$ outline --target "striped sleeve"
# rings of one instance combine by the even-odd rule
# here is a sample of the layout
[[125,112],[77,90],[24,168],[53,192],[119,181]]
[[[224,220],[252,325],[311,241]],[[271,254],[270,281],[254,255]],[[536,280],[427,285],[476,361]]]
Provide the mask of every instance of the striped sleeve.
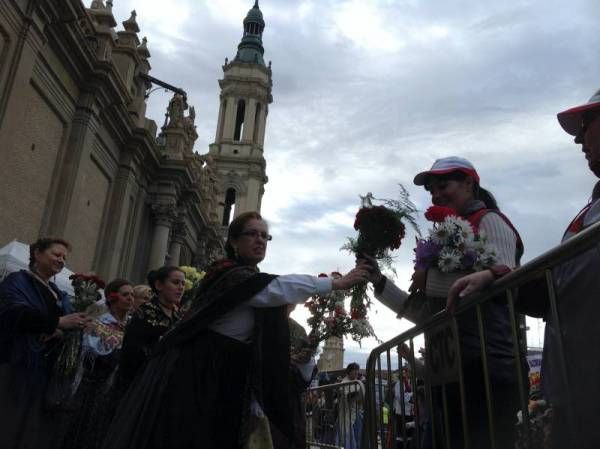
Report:
[[516,255],[517,237],[515,233],[502,217],[495,213],[488,213],[480,220],[479,229],[485,233],[487,237],[488,243],[495,250],[497,257],[497,264],[502,265],[506,265],[511,268],[516,268]]

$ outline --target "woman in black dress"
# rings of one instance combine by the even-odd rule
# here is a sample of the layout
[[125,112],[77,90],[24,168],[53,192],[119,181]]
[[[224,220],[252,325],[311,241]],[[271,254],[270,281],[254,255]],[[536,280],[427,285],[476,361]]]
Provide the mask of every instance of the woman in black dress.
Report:
[[85,314],[71,313],[72,308],[66,293],[58,289],[50,279],[63,269],[70,246],[65,240],[57,238],[41,238],[31,245],[29,270],[23,270],[8,275],[0,285],[0,447],[8,449],[32,449],[42,447],[51,447],[57,438],[59,421],[56,410],[49,409],[45,402],[50,375],[63,333],[71,329],[83,328],[89,319]]
[[166,266],[148,273],[148,282],[152,289],[154,295],[151,300],[141,305],[134,313],[126,328],[121,354],[120,365],[118,369],[117,390],[119,395],[123,395],[129,386],[146,363],[149,356],[160,339],[180,318],[178,307],[184,291],[185,281],[185,274],[176,266]]
[[257,212],[240,214],[230,225],[226,247],[229,259],[215,264],[205,277],[201,289],[188,315],[159,342],[143,373],[130,388],[116,414],[104,444],[105,449],[179,448],[230,449],[244,447],[251,436],[255,440],[254,429],[264,429],[265,445],[271,444],[268,428],[274,428],[291,442],[294,436],[292,417],[289,412],[288,381],[290,337],[287,316],[287,305],[302,302],[316,293],[326,294],[333,289],[346,289],[367,279],[367,267],[359,266],[342,278],[335,280],[305,275],[277,276],[259,272],[256,265],[265,258],[267,242],[271,240],[267,225]]

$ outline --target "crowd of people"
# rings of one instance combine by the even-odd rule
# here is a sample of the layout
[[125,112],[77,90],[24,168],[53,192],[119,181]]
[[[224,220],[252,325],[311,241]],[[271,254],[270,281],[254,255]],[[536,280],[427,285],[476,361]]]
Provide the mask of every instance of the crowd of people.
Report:
[[[90,307],[96,313],[74,312],[69,298],[50,280],[63,269],[71,245],[61,238],[42,238],[30,245],[30,269],[9,274],[0,285],[0,448],[185,448],[189,447],[222,448],[248,447],[267,448],[290,448],[303,446],[304,412],[299,397],[313,376],[312,346],[302,327],[288,317],[293,306],[318,293],[326,294],[334,289],[347,289],[368,279],[367,266],[359,266],[337,280],[305,275],[273,275],[259,272],[257,265],[264,259],[269,239],[267,224],[256,211],[240,214],[230,225],[226,244],[227,258],[214,263],[207,272],[196,299],[184,315],[178,307],[184,292],[185,273],[175,265],[162,267],[148,274],[148,287],[136,286],[124,279],[111,280],[104,289],[105,311],[96,304]],[[76,374],[68,378],[56,368],[67,344],[63,343],[73,336],[81,336],[81,349],[77,354]]]
[[[336,279],[294,274],[279,276],[260,272],[257,265],[264,260],[270,236],[267,224],[257,212],[242,213],[229,224],[225,258],[211,265],[190,308],[183,314],[179,308],[185,285],[185,273],[176,266],[164,266],[148,274],[148,286],[136,286],[124,279],[114,279],[104,287],[105,310],[75,312],[69,298],[50,280],[63,269],[71,246],[61,238],[42,238],[31,244],[29,269],[9,274],[0,286],[0,448],[150,449],[155,448],[297,448],[305,445],[302,393],[314,375],[313,345],[301,326],[288,317],[291,310],[312,296],[372,281],[376,298],[401,316],[420,324],[441,309],[453,310],[460,298],[488,287],[493,281],[519,267],[524,244],[512,223],[500,210],[492,194],[480,186],[480,177],[472,163],[462,157],[445,157],[413,179],[431,194],[432,204],[451,208],[487,237],[497,256],[497,265],[466,276],[447,286],[443,295],[431,294],[434,277],[427,271],[415,271],[409,292],[402,291],[381,273],[375,260],[365,255],[348,274]],[[600,361],[586,352],[600,343],[595,321],[598,312],[600,251],[600,245],[554,268],[557,302],[556,314],[552,312],[542,278],[520,288],[518,302],[527,313],[547,319],[542,376],[544,399],[551,407],[548,443],[553,449],[571,447],[588,449],[600,447],[600,433],[594,419],[600,415],[599,387],[595,377],[600,371]],[[528,373],[523,354],[516,355],[511,326],[514,317],[505,300],[499,297],[480,307],[485,339],[480,338],[479,318],[473,310],[459,314],[456,321],[464,392],[457,383],[431,388],[430,418],[444,423],[441,433],[423,423],[423,444],[438,447],[486,447],[515,448],[516,438],[515,417],[521,405],[516,372]],[[588,103],[558,114],[560,125],[581,144],[590,170],[600,178],[600,91]],[[337,445],[359,447],[362,433],[361,398],[365,392],[360,388],[338,399],[339,421],[353,431],[332,437]],[[600,182],[586,205],[569,225],[562,239],[567,240],[600,220]],[[77,357],[76,375],[67,378],[57,368],[59,359]],[[81,351],[65,355],[65,340],[81,335]],[[358,366],[348,366],[346,381],[356,381]],[[398,398],[410,387],[398,383]],[[489,409],[484,398],[491,394]]]

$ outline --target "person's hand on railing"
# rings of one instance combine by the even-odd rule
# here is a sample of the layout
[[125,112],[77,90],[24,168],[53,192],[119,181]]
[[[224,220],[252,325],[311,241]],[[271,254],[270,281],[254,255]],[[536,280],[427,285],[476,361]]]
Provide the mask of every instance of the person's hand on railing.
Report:
[[454,312],[460,299],[471,294],[481,291],[495,280],[495,276],[490,269],[472,273],[456,280],[450,288],[448,294],[447,299],[446,310],[450,313]]

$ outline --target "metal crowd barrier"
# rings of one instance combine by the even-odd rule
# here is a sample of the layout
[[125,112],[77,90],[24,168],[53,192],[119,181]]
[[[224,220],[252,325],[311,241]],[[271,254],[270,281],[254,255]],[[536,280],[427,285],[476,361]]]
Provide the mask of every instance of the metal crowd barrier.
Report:
[[[525,355],[519,328],[519,316],[515,311],[516,289],[535,279],[544,278],[554,327],[557,335],[561,336],[553,269],[600,243],[600,222],[497,281],[484,292],[462,300],[453,315],[441,311],[425,321],[373,350],[367,361],[365,413],[362,449],[488,449],[538,448],[532,440],[531,425],[535,420],[530,417],[528,409],[529,387],[526,376],[525,365],[521,363]],[[482,311],[493,301],[506,304],[509,312],[512,353],[512,381],[513,391],[504,391],[497,381],[491,380],[489,349]],[[468,312],[474,315],[477,323],[480,353],[477,359],[483,381],[477,394],[482,408],[476,415],[467,411],[465,406],[467,395],[471,397],[474,386],[469,370],[474,369],[472,364],[465,370],[461,344],[459,340],[460,324]],[[514,421],[514,439],[508,444],[507,427],[499,421],[497,407],[513,393],[518,407],[513,417],[502,417]],[[405,364],[410,368],[410,389],[412,393],[413,418],[405,416],[405,394],[408,389],[402,381],[394,388],[393,378],[397,369],[401,369]],[[562,340],[559,336],[557,349],[560,359],[560,373],[563,379],[568,379]],[[415,342],[416,338],[425,338],[425,358],[420,362],[415,356]],[[389,409],[391,418],[385,422],[385,408]],[[573,422],[573,410],[568,410],[569,421]],[[391,410],[395,398],[397,410]],[[565,384],[567,396],[569,385],[568,380]],[[485,439],[480,435],[483,430]]]
[[330,448],[359,449],[362,436],[364,396],[364,384],[359,381],[351,381],[331,384],[307,389],[305,404],[306,408],[306,430],[307,448],[311,449],[322,448]]

